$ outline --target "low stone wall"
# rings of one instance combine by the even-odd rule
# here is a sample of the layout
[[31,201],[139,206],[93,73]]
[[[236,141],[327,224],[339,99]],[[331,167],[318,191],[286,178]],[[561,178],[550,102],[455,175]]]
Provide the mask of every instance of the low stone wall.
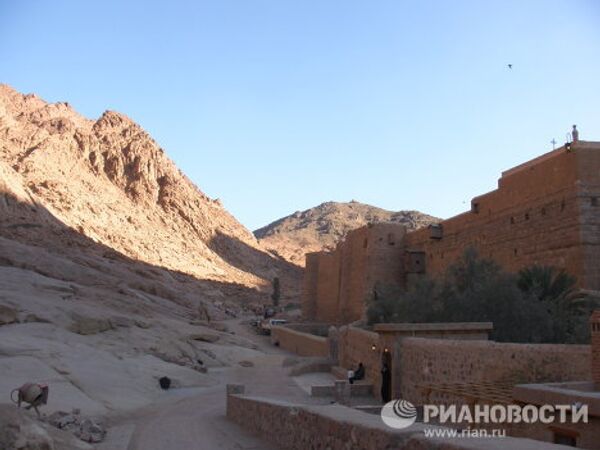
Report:
[[287,323],[285,326],[288,328],[301,332],[314,335],[323,337],[327,337],[330,325],[323,323],[302,323]]
[[[413,338],[403,338],[399,344],[401,391],[403,399],[419,404],[427,401],[420,386],[444,383],[503,383],[518,384],[544,382],[581,381],[591,380],[590,353],[590,346],[583,345],[533,344],[499,343],[487,341],[472,341]],[[439,401],[445,399],[430,397],[428,401]]]
[[[377,333],[351,326],[344,326],[339,328],[338,339],[338,365],[346,369],[355,369],[361,361],[365,368],[365,379],[374,385],[377,392],[380,381],[381,358],[379,346],[381,342]],[[375,350],[372,349],[375,345]]]
[[295,353],[301,356],[308,356],[329,357],[329,346],[327,338],[306,333],[294,330],[284,326],[273,326],[271,332],[271,342],[278,345],[284,349]]
[[[446,438],[426,438],[423,433],[425,425],[417,423],[404,430],[395,430],[383,424],[379,415],[369,414],[339,405],[311,406],[302,406],[280,401],[234,394],[227,397],[227,418],[245,429],[268,440],[277,447],[288,450],[327,450],[375,450],[386,449],[409,450],[472,450],[476,449],[485,450],[513,449],[528,450],[560,449],[565,447],[524,439],[506,438],[500,439]],[[440,427],[426,425],[430,429],[439,429]]]

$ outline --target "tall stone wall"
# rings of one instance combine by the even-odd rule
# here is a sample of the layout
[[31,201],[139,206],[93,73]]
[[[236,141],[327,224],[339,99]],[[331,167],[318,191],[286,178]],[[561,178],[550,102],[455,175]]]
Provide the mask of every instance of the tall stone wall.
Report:
[[591,354],[592,362],[592,374],[593,380],[596,385],[597,389],[600,389],[600,309],[594,312],[591,318],[591,346],[592,356]]
[[[423,273],[435,276],[441,274],[470,247],[477,249],[480,256],[494,260],[506,270],[514,272],[535,264],[553,266],[563,269],[577,277],[579,288],[600,291],[600,143],[578,141],[569,152],[563,147],[503,173],[498,183],[498,189],[473,199],[471,210],[442,222],[440,235],[433,235],[429,228],[406,233],[400,224],[379,224],[366,226],[351,232],[333,253],[321,253],[321,258],[307,255],[306,297],[314,300],[317,306],[306,310],[319,320],[341,323],[349,323],[364,318],[368,300],[377,282],[392,283],[405,286]],[[323,265],[322,270],[313,269],[314,260]]]
[[527,344],[499,343],[488,341],[464,341],[412,338],[405,338],[400,341],[400,361],[401,397],[417,404],[441,400],[434,397],[426,398],[426,392],[423,387],[443,383],[510,383],[514,384],[544,382],[581,381],[591,380],[590,353],[590,345]]
[[600,234],[600,202],[592,199],[599,197],[600,169],[600,146],[596,144],[578,143],[570,153],[562,148],[503,173],[498,189],[472,200],[472,210],[442,222],[443,235],[442,239],[431,239],[429,230],[420,230],[406,235],[407,248],[425,251],[427,274],[440,274],[469,247],[475,247],[481,256],[495,260],[508,271],[515,271],[534,264],[549,265],[565,269],[578,278],[580,287],[590,289],[600,289]]
[[377,282],[403,284],[404,245],[405,227],[399,224],[374,224],[351,231],[333,252],[309,253],[306,257],[306,273],[304,281],[303,314],[306,319],[329,323],[348,323],[365,318],[365,303]]
[[308,320],[315,320],[317,315],[317,294],[319,262],[321,253],[314,252],[306,254],[305,259],[305,268],[303,282],[302,300],[301,303],[303,317]]
[[579,184],[579,196],[578,194],[581,235],[583,247],[583,267],[580,275],[582,287],[590,289],[600,289],[600,163],[600,149],[586,148],[577,151],[583,156],[578,160]]
[[368,242],[368,230],[366,226],[352,231],[347,234],[345,239],[338,247],[337,251],[340,252],[340,286],[339,317],[341,323],[348,323],[360,319],[363,315],[366,287],[367,250]]
[[319,256],[318,270],[317,299],[316,317],[320,322],[331,323],[336,323],[339,319],[339,287],[340,265],[340,255],[338,251],[330,253],[320,253]]

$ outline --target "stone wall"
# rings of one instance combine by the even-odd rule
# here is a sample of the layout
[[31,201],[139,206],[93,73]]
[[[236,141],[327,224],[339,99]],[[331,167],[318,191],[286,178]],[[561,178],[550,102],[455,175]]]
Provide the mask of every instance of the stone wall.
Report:
[[592,378],[596,385],[597,389],[600,389],[600,310],[596,310],[593,314],[590,321],[591,329],[591,342],[592,374]]
[[[487,341],[464,341],[410,338],[405,338],[400,341],[400,361],[397,366],[400,371],[401,387],[401,397],[417,404],[427,402],[422,386],[444,383],[505,383],[516,384],[542,382],[583,381],[591,379],[590,356],[590,346],[583,345],[533,344],[498,343]],[[436,397],[428,400],[435,401]]]
[[365,368],[365,379],[374,385],[375,394],[379,392],[380,386],[381,350],[379,347],[379,335],[373,332],[350,326],[344,326],[339,328],[338,335],[338,365],[346,369],[355,369],[361,361]]
[[505,270],[514,272],[534,264],[554,266],[563,269],[577,277],[579,288],[600,292],[600,143],[578,141],[569,152],[563,147],[503,173],[496,190],[472,199],[472,210],[441,222],[441,236],[433,236],[429,228],[406,233],[400,224],[379,224],[366,226],[351,232],[333,253],[322,253],[323,271],[313,270],[313,262],[320,259],[313,254],[307,255],[306,295],[316,306],[307,306],[305,317],[339,324],[348,323],[364,318],[368,299],[376,282],[397,284],[403,286],[415,281],[423,273],[439,276],[462,255],[467,248],[474,247],[482,257],[496,260]]
[[596,289],[600,286],[587,285],[583,271],[583,249],[580,226],[580,192],[582,188],[579,169],[580,161],[589,159],[590,152],[583,149],[570,152],[561,149],[506,172],[498,182],[498,189],[473,199],[472,210],[442,222],[443,239],[430,239],[429,230],[421,230],[407,235],[407,248],[423,250],[426,255],[426,272],[434,275],[442,273],[469,247],[475,247],[481,256],[493,259],[510,272],[535,264],[550,265],[566,269],[570,273],[578,277],[583,286]]
[[403,285],[404,279],[404,248],[402,243],[406,228],[399,224],[384,223],[369,225],[349,232],[346,237],[333,252],[309,253],[306,257],[306,274],[304,280],[303,307],[303,315],[306,319],[337,324],[350,323],[365,317],[365,301],[372,293],[376,282]]
[[322,253],[307,253],[305,257],[305,266],[303,282],[302,299],[301,304],[303,317],[307,320],[316,320],[317,296],[318,268],[319,258]]
[[327,338],[294,330],[284,326],[273,326],[271,332],[271,342],[278,345],[284,349],[295,353],[301,356],[310,356],[325,357],[329,356],[329,346]]
[[[286,402],[234,394],[227,397],[227,418],[252,433],[262,437],[279,448],[294,450],[348,450],[375,450],[386,449],[409,450],[465,450],[469,449],[492,450],[504,449],[535,450],[552,449],[555,445],[524,439],[517,439],[508,437],[501,439],[437,438],[426,438],[423,433],[425,425],[417,423],[403,430],[395,430],[383,424],[379,415],[368,414],[340,405],[313,406],[297,405]],[[426,425],[430,429],[440,429],[440,427]],[[557,450],[566,447],[556,446]]]

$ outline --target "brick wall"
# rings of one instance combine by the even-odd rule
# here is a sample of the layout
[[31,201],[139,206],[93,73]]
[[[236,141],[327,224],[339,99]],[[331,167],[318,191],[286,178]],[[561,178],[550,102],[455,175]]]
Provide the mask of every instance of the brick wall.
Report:
[[291,329],[284,326],[273,326],[271,332],[271,343],[277,343],[282,348],[295,353],[301,356],[308,356],[329,357],[329,346],[327,338],[306,333]]
[[591,354],[592,374],[592,378],[596,385],[599,390],[600,388],[600,310],[595,311],[590,320],[591,324],[591,348],[592,356]]
[[425,402],[424,392],[419,386],[443,383],[459,383],[501,382],[515,383],[581,381],[591,380],[590,359],[590,346],[583,345],[533,344],[498,343],[489,341],[472,341],[440,340],[416,338],[403,338],[400,343],[401,394],[403,398],[417,404]]

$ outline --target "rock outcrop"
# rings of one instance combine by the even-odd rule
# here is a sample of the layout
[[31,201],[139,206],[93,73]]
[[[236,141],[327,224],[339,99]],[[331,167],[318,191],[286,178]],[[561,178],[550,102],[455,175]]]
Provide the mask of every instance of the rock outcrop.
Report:
[[296,268],[264,251],[251,233],[231,216],[219,202],[206,196],[178,169],[161,148],[141,127],[123,114],[107,110],[98,120],[88,120],[80,115],[67,103],[48,103],[34,95],[22,95],[6,85],[0,85],[0,236],[68,253],[67,247],[74,244],[72,235],[70,244],[56,239],[56,229],[70,229],[79,233],[78,246],[98,244],[107,248],[105,253],[120,255],[158,267],[191,275],[196,278],[237,284],[253,289],[268,290],[273,276],[287,280],[288,294],[297,291],[301,274]]
[[402,211],[394,212],[353,201],[348,203],[328,202],[304,211],[298,211],[293,214],[278,220],[254,232],[262,245],[287,260],[301,266],[305,264],[304,257],[305,253],[325,250],[334,248],[337,243],[343,239],[347,232],[370,223],[387,222],[401,223],[411,231],[442,220],[417,211]]

